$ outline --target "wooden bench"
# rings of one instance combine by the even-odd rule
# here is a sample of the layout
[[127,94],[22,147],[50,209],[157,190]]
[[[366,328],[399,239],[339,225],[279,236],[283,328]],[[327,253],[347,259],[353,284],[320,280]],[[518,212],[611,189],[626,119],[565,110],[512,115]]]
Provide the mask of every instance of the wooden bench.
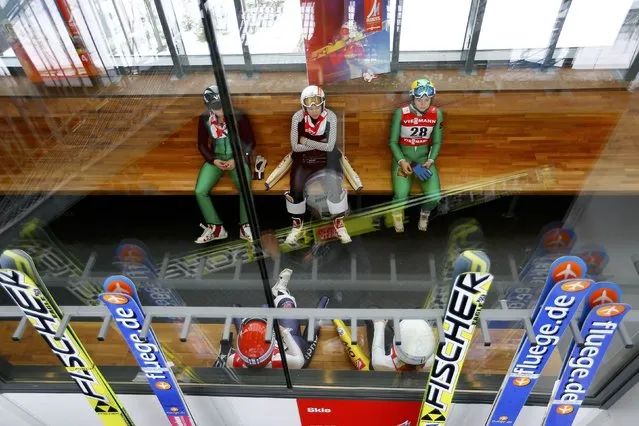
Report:
[[[2,167],[0,171],[0,193],[28,193],[56,189],[63,193],[191,194],[202,160],[197,148],[197,117],[204,109],[199,96],[147,96],[96,98],[0,99],[0,131],[4,138]],[[571,193],[591,189],[604,192],[639,191],[639,177],[633,171],[639,155],[634,147],[636,109],[630,107],[639,97],[633,92],[609,90],[564,92],[440,93],[436,99],[445,114],[443,145],[438,162],[443,189],[474,183],[479,180],[536,167],[551,166],[555,172],[555,183],[549,187],[532,188],[530,192]],[[338,114],[345,152],[364,184],[363,194],[392,194],[389,172],[391,157],[387,144],[391,116],[394,109],[407,100],[405,95],[394,93],[380,94],[352,93],[333,96],[329,94],[327,105]],[[268,158],[266,177],[289,150],[290,117],[299,107],[298,97],[290,94],[234,96],[234,105],[249,114],[257,139],[256,152]],[[252,182],[254,193],[280,195],[289,186],[286,175],[274,188],[267,192],[262,182]],[[584,186],[595,165],[607,172],[593,187]],[[226,176],[213,191],[219,194],[237,193]],[[606,145],[616,147],[602,156]]]

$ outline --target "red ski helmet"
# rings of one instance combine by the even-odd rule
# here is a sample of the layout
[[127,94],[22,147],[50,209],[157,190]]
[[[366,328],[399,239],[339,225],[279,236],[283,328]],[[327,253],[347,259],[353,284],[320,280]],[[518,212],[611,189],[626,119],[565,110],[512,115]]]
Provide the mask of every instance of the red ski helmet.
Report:
[[247,318],[242,323],[237,340],[237,350],[238,354],[242,360],[247,366],[261,368],[265,367],[271,360],[275,345],[275,339],[272,337],[270,342],[266,342],[266,335],[267,325],[266,320],[259,318]]

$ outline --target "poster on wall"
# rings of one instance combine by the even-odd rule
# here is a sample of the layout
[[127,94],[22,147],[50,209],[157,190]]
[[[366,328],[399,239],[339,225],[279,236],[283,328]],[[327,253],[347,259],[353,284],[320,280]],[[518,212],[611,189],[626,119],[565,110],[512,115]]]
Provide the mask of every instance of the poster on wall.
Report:
[[420,412],[421,403],[416,401],[391,401],[369,400],[334,400],[312,399],[296,399],[302,426],[349,426],[356,425],[379,426],[415,426]]
[[81,34],[70,6],[66,0],[56,0],[56,4],[67,30],[77,54],[81,61],[84,69],[84,74],[81,69],[79,71],[87,76],[92,77],[102,76],[102,72],[93,59],[92,55],[88,49],[86,43]]
[[302,26],[309,83],[322,85],[346,80],[362,78],[369,82],[379,74],[390,72],[391,53],[390,48],[390,23],[388,19],[388,0],[300,0],[301,4]]
[[12,23],[8,20],[0,21],[0,35],[6,39],[20,63],[27,77],[34,83],[41,83],[44,81],[42,76],[37,68],[29,56],[24,46],[20,41],[13,27]]

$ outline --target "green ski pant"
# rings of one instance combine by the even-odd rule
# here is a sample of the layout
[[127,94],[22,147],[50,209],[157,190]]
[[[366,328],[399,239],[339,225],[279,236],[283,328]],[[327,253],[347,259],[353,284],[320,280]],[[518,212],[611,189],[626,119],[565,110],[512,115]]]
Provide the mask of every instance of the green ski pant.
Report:
[[[198,204],[206,224],[212,224],[221,225],[223,222],[218,215],[214,207],[210,196],[210,192],[220,179],[225,171],[210,163],[205,163],[200,170],[195,187],[195,193]],[[245,204],[242,195],[238,193],[240,201],[240,224],[248,223],[248,218]],[[239,193],[240,187],[237,166],[235,169],[229,171],[234,185]],[[251,182],[251,175],[247,164],[245,166],[245,172],[247,177]]]
[[[401,208],[408,199],[412,184],[414,179],[418,180],[424,194],[428,196],[422,204],[422,211],[429,212],[435,208],[441,199],[439,175],[435,164],[431,165],[430,170],[432,173],[432,177],[426,181],[422,181],[413,174],[405,177],[397,174],[400,167],[396,161],[393,161],[392,169],[393,201],[397,202],[397,206]],[[422,165],[426,160],[421,161]]]

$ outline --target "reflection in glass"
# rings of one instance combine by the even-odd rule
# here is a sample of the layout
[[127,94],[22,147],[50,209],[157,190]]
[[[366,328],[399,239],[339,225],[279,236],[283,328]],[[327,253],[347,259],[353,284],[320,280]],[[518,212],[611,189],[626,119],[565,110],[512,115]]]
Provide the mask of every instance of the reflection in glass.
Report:
[[547,48],[551,33],[555,23],[561,0],[545,1],[541,2],[530,0],[513,2],[506,0],[492,0],[487,2],[478,45],[478,50],[502,49]]

